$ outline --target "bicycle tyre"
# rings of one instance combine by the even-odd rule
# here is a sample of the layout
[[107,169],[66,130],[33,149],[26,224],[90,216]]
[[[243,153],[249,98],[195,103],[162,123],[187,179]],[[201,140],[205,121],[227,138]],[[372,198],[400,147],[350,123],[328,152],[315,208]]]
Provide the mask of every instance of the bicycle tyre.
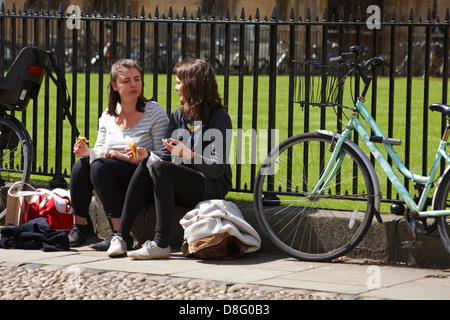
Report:
[[[450,170],[447,170],[439,184],[438,188],[435,195],[433,199],[433,210],[444,210],[449,208],[450,206]],[[444,246],[448,253],[450,253],[450,239],[449,235],[450,221],[450,215],[446,216],[441,216],[436,218],[437,226],[441,240]]]
[[300,260],[315,261],[329,261],[339,257],[350,251],[360,242],[368,230],[374,215],[374,188],[368,168],[361,157],[350,147],[344,143],[342,150],[345,156],[340,170],[325,193],[320,196],[308,198],[308,193],[315,184],[319,171],[322,171],[331,154],[328,150],[333,137],[316,133],[306,133],[289,138],[282,142],[278,147],[271,151],[259,169],[255,182],[254,193],[254,202],[256,218],[263,232],[276,247],[286,254]]
[[29,182],[31,168],[31,164],[33,160],[33,150],[32,141],[28,133],[22,124],[17,120],[6,114],[0,117],[0,185],[1,189],[0,196],[0,220],[6,215],[6,209],[7,191],[12,184],[18,181]]

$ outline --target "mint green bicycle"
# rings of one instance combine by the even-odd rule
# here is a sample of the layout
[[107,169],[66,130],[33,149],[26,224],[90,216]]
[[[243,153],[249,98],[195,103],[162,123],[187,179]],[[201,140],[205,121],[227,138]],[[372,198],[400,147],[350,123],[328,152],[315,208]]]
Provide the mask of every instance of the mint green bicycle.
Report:
[[[400,140],[385,137],[363,102],[372,79],[367,74],[369,70],[386,63],[381,57],[375,57],[365,62],[359,62],[359,47],[352,47],[349,52],[326,62],[294,62],[297,69],[301,69],[296,86],[297,96],[294,100],[302,106],[334,107],[352,111],[343,132],[319,130],[290,137],[272,150],[263,162],[256,177],[254,189],[254,203],[256,216],[263,232],[279,250],[300,260],[317,261],[328,261],[344,255],[360,242],[368,230],[374,217],[382,223],[380,212],[381,194],[378,177],[372,164],[360,147],[350,139],[354,130],[379,164],[406,205],[405,215],[406,221],[412,232],[412,241],[405,241],[402,246],[421,246],[417,234],[430,232],[437,227],[445,247],[450,253],[450,240],[448,229],[450,218],[450,167],[439,177],[438,171],[442,158],[449,164],[450,155],[446,150],[448,144],[447,139],[450,133],[450,105],[432,104],[429,109],[445,114],[448,122],[428,176],[417,175],[408,170],[394,150],[393,145],[401,144]],[[353,108],[340,104],[344,82],[350,74],[358,74],[365,85]],[[400,173],[410,180],[421,186],[422,192],[417,202],[413,199],[379,148],[382,145]],[[431,210],[427,210],[427,200],[436,177],[440,179],[432,197]],[[373,135],[364,127],[361,116],[370,127]]]

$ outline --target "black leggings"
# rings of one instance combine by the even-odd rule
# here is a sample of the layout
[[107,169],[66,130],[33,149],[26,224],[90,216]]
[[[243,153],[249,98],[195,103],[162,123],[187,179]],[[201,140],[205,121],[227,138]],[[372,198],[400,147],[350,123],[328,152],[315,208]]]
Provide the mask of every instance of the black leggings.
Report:
[[103,205],[105,211],[108,218],[120,218],[127,188],[135,171],[137,166],[128,162],[116,159],[106,158],[101,158],[94,160],[91,165],[89,158],[82,158],[75,163],[72,169],[70,183],[70,187],[72,206],[75,214],[81,217],[87,218],[89,214],[89,208],[92,198],[92,193],[94,189]]
[[146,164],[147,161],[143,161],[136,170],[130,182],[125,199],[121,221],[118,230],[118,235],[124,237],[128,237],[134,222],[137,216],[145,204],[154,201],[156,214],[155,241],[159,247],[164,248],[169,245],[169,238],[173,209],[175,203],[181,205],[194,208],[200,201],[208,200],[204,198],[204,189],[207,178],[200,172],[182,165],[178,165],[167,161],[159,161],[153,164],[151,177]]

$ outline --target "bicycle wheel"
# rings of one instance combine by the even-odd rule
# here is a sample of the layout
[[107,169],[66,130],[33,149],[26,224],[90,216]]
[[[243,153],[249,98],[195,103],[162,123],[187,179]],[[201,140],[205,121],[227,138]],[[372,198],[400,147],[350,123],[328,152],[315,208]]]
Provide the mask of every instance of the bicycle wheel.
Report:
[[278,249],[291,256],[301,260],[318,261],[328,261],[344,255],[358,244],[369,228],[374,214],[374,189],[369,172],[362,158],[351,148],[344,143],[341,153],[345,157],[339,171],[324,191],[317,195],[310,194],[331,155],[328,149],[331,143],[332,137],[315,133],[307,133],[289,138],[268,154],[256,177],[254,192],[255,213],[263,232]]
[[31,139],[28,133],[19,122],[5,114],[0,117],[0,185],[1,189],[0,196],[0,220],[4,217],[6,213],[7,190],[13,183],[19,181],[28,182],[30,175],[31,165],[33,154]]
[[[450,171],[448,171],[443,177],[439,185],[435,196],[433,199],[433,210],[448,210],[450,206]],[[446,216],[442,216],[436,218],[437,225],[440,237],[446,250],[450,253],[450,239],[449,235],[450,221],[450,215]]]

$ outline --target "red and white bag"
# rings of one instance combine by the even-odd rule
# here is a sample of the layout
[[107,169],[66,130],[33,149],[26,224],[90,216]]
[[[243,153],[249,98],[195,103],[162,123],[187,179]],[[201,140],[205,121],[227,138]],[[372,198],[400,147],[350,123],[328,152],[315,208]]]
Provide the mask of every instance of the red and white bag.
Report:
[[21,197],[32,196],[28,204],[24,219],[25,222],[41,217],[44,217],[48,223],[51,229],[62,231],[68,233],[73,227],[73,219],[70,196],[70,191],[58,188],[53,190],[41,189],[35,189],[28,185],[27,187],[32,189],[32,191],[16,191],[15,184],[10,188],[9,195],[16,197]]

